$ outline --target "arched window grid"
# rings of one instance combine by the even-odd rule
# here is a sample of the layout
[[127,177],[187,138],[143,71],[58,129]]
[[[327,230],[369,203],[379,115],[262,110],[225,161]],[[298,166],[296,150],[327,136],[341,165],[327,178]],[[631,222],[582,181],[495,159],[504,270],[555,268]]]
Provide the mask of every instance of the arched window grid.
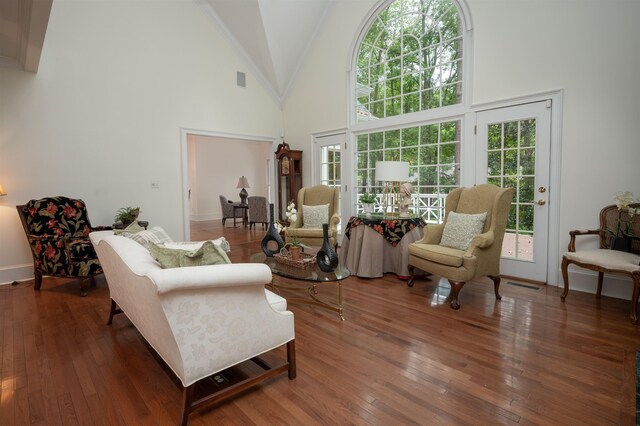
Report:
[[[460,185],[462,124],[465,107],[463,103],[463,61],[464,23],[469,23],[462,14],[454,0],[398,0],[386,4],[372,21],[356,49],[354,82],[355,116],[353,130],[359,129],[355,138],[355,201],[365,192],[382,193],[381,183],[374,180],[375,161],[386,160],[410,161],[411,180],[414,186],[413,213],[420,215],[429,222],[441,222],[444,211],[444,199],[449,191]],[[385,20],[380,17],[395,3],[404,11],[407,4],[428,4],[444,12],[437,16],[430,16],[430,10],[422,12],[414,10],[401,13]],[[405,23],[417,22],[426,24],[419,33],[393,24],[399,20]],[[448,19],[449,29],[444,29],[443,16]],[[449,7],[440,7],[447,2]],[[424,36],[431,30],[430,37]],[[356,212],[361,208],[356,204]]]
[[[428,10],[424,12],[414,10],[389,17],[385,21],[380,17],[399,2],[401,8],[409,4],[419,5],[421,2],[398,0],[384,8],[373,21],[359,46],[357,58],[356,85],[356,110],[357,121],[383,118],[452,105],[459,104],[462,98],[462,45],[463,39],[461,22],[456,5],[451,1],[439,16],[431,17]],[[447,32],[443,32],[445,18],[448,22]],[[422,27],[416,32],[416,23]],[[429,6],[438,3],[445,3],[432,1]]]

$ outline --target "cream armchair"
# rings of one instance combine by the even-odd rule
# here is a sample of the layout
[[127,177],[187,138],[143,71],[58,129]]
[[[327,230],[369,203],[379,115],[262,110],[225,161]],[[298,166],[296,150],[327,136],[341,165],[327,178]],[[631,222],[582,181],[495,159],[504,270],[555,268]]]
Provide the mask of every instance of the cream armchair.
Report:
[[[598,277],[596,295],[597,299],[601,296],[603,281],[605,273],[630,277],[633,282],[633,291],[631,299],[631,307],[630,318],[634,324],[638,324],[637,306],[640,295],[640,237],[629,238],[630,245],[626,251],[612,250],[613,238],[606,230],[616,230],[619,220],[630,224],[629,233],[633,235],[640,235],[640,220],[633,221],[628,209],[619,211],[616,205],[609,205],[601,210],[599,228],[592,230],[578,230],[570,231],[570,239],[568,251],[564,253],[561,267],[564,285],[564,290],[560,298],[564,303],[569,291],[569,279],[568,268],[571,264],[598,272]],[[586,235],[599,236],[599,249],[576,249],[576,237]],[[627,206],[634,211],[640,208],[640,203],[634,203]]]
[[328,204],[329,243],[335,248],[337,244],[337,227],[340,222],[339,209],[339,187],[331,187],[323,185],[318,185],[311,187],[304,187],[300,189],[298,193],[297,212],[297,220],[288,227],[285,231],[285,239],[288,244],[295,238],[303,244],[310,246],[321,246],[323,242],[323,231],[321,226],[311,228],[305,227],[304,206],[315,206]]
[[[501,188],[487,183],[469,188],[457,188],[447,195],[445,203],[445,221],[441,224],[430,224],[425,227],[423,239],[409,245],[409,268],[411,275],[408,285],[413,286],[415,276],[413,271],[416,267],[422,270],[448,279],[452,289],[450,304],[453,309],[459,309],[458,295],[466,282],[476,277],[487,276],[493,280],[496,299],[502,299],[499,293],[500,277],[500,259],[502,246],[513,190],[512,188]],[[486,214],[484,225],[480,224],[479,233],[472,237],[473,233],[468,236],[468,248],[453,248],[449,237],[447,246],[442,244],[443,234],[447,233],[447,237],[456,233],[452,225],[445,231],[452,212],[470,215]]]
[[[271,270],[264,264],[228,264],[162,269],[145,248],[134,240],[105,231],[91,233],[90,238],[101,262],[110,292],[111,308],[108,324],[112,322],[114,315],[123,312],[176,375],[183,385],[183,407],[181,424],[186,424],[190,412],[243,391],[253,385],[287,371],[290,379],[296,378],[293,313],[286,310],[286,300],[266,290],[264,286],[271,283]],[[194,387],[197,381],[247,360],[252,360],[265,371],[260,374],[246,379],[211,395],[194,400]],[[277,366],[269,366],[259,355],[285,344],[287,348],[287,361]]]

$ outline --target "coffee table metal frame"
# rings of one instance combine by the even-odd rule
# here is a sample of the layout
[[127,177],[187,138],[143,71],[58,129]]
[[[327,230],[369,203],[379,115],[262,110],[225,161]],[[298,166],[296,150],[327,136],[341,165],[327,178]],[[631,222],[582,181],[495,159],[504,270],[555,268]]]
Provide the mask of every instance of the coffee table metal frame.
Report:
[[[311,299],[299,297],[295,297],[287,298],[287,301],[310,304],[322,307],[337,313],[343,322],[345,319],[343,313],[343,300],[342,281],[350,275],[349,270],[340,264],[333,272],[322,272],[317,265],[307,268],[301,268],[277,262],[273,257],[268,257],[263,253],[256,253],[250,257],[250,262],[255,263],[264,263],[270,267],[272,274],[299,282],[305,282],[310,284],[306,287],[301,287],[294,284],[287,285],[282,283],[275,284],[273,276],[268,288],[275,293],[280,294],[280,289],[295,292],[307,292]],[[318,297],[318,285],[326,283],[336,283],[338,287],[338,301],[337,305]]]

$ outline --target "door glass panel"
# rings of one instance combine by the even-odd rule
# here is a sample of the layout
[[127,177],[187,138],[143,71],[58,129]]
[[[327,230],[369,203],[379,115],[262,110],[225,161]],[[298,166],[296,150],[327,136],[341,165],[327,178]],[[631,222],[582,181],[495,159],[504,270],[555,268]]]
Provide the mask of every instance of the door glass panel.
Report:
[[[325,145],[321,147],[320,156],[320,183],[332,187],[340,187],[341,183],[341,157],[340,144],[333,145]],[[340,211],[342,207],[342,192],[340,192]],[[340,223],[338,226],[338,233],[342,232]]]
[[492,124],[488,126],[487,182],[503,187],[513,187],[515,191],[513,197],[502,250],[502,256],[522,260],[533,261],[534,246],[534,195],[535,173],[535,135],[536,119],[526,119]]

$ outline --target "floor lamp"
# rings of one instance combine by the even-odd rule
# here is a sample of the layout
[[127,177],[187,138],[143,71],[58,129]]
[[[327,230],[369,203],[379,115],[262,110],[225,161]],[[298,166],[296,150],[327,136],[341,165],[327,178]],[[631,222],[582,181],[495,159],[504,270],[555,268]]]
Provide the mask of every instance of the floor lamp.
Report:
[[394,214],[394,206],[398,201],[398,190],[400,183],[409,180],[409,162],[397,161],[377,161],[375,165],[375,180],[386,183],[383,189],[384,207],[384,213],[387,213],[389,206],[391,206],[391,214]]

